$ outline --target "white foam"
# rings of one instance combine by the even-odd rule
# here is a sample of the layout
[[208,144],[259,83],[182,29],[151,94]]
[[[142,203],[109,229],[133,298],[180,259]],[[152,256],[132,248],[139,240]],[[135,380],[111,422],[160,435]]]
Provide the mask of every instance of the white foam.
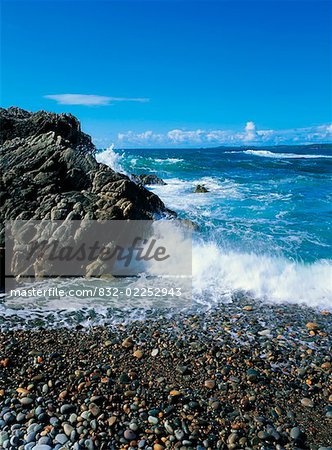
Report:
[[[328,158],[332,158],[332,155],[309,154],[305,154],[283,153],[278,153],[265,150],[246,150],[242,152],[244,153],[256,156],[272,158],[298,159],[307,159]],[[236,152],[231,152],[234,153],[238,153]]]
[[[240,185],[231,180],[226,179],[221,180],[211,177],[205,177],[194,180],[183,180],[176,178],[167,178],[163,178],[167,185],[157,185],[149,186],[149,188],[161,198],[165,204],[178,211],[182,211],[187,213],[195,211],[197,207],[200,211],[202,208],[212,204],[216,205],[222,199],[239,199],[243,198],[244,194]],[[194,193],[195,188],[198,184],[203,185],[210,191],[203,194]]]
[[183,160],[185,159],[175,158],[166,158],[164,159],[158,158],[154,160],[155,162],[162,163],[176,164],[177,163],[185,161]]
[[[215,243],[194,242],[192,256],[192,302],[186,302],[187,306],[211,308],[219,303],[231,302],[234,295],[245,295],[249,297],[277,304],[287,303],[304,304],[310,307],[332,310],[332,260],[323,260],[308,264],[297,261],[292,261],[284,257],[273,257],[265,254],[247,253],[223,249]],[[17,314],[28,318],[40,314],[44,315],[52,312],[59,315],[59,320],[69,314],[93,308],[94,312],[99,316],[105,317],[106,311],[110,308],[114,311],[120,308],[122,312],[126,309],[140,308],[145,311],[153,307],[166,306],[165,301],[172,307],[177,305],[177,299],[164,299],[140,297],[136,297],[131,300],[115,297],[93,297],[81,298],[69,297],[65,296],[60,298],[36,297],[25,298],[21,297],[7,298],[5,305],[0,306],[0,310],[3,315],[10,316]],[[70,280],[48,280],[35,285],[36,289],[43,289],[53,287],[67,291],[71,289],[88,289],[95,286],[93,280],[72,279]],[[147,277],[151,278],[149,272],[136,279],[119,279],[111,281],[97,281],[105,287],[145,287]],[[167,280],[157,278],[153,281],[157,287],[166,286]],[[156,268],[152,268],[152,274],[156,276]]]
[[111,146],[104,150],[96,154],[96,160],[100,163],[102,163],[108,166],[114,170],[114,171],[127,174],[127,173],[123,166],[124,159],[124,155],[120,153],[114,151],[115,147],[113,143]]
[[310,264],[306,264],[289,260],[284,257],[275,257],[251,253],[242,253],[228,250],[224,251],[214,243],[195,244],[193,251],[193,287],[195,300],[204,303],[217,303],[223,299],[229,299],[235,292],[241,292],[256,298],[276,303],[290,302],[299,304],[303,303],[312,307],[327,308],[332,309],[332,261],[320,261]]

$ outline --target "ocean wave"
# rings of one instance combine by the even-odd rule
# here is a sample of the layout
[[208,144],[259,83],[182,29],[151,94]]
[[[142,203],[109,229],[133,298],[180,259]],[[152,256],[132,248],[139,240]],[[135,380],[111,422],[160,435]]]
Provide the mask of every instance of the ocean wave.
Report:
[[205,304],[214,304],[226,299],[230,300],[235,293],[245,294],[254,298],[276,303],[288,303],[305,304],[312,307],[331,309],[332,301],[332,261],[317,261],[311,264],[306,264],[302,262],[292,261],[284,257],[275,257],[263,254],[245,253],[234,251],[224,251],[215,243],[202,243],[194,245],[193,252],[193,294],[196,301]]
[[168,158],[164,159],[158,158],[153,160],[156,162],[161,163],[175,164],[184,161],[184,159],[178,158]]
[[[287,304],[304,305],[321,310],[332,310],[332,262],[328,260],[307,264],[290,260],[283,257],[274,257],[262,254],[238,252],[224,249],[213,242],[195,242],[193,246],[192,259],[192,298],[188,297],[181,303],[175,298],[136,297],[130,300],[122,297],[86,297],[78,298],[65,296],[61,297],[11,297],[7,297],[4,303],[0,302],[0,311],[1,315],[0,328],[9,326],[21,328],[38,326],[42,323],[52,327],[63,326],[74,326],[78,323],[84,326],[121,323],[147,319],[153,311],[162,311],[171,316],[179,310],[202,311],[217,307],[221,304],[230,303],[239,298],[246,298],[248,302],[256,300],[274,304]],[[41,289],[57,288],[62,290],[75,289],[84,290],[95,286],[94,282],[106,287],[144,287],[147,279],[160,288],[162,282],[158,276],[154,278],[146,272],[135,280],[124,279],[110,280],[58,279],[36,282],[34,288]]]
[[128,175],[124,167],[124,158],[125,158],[124,154],[119,153],[114,151],[115,147],[113,143],[111,146],[106,149],[101,151],[96,154],[96,160],[100,163],[102,163],[108,166],[114,170],[121,173]]
[[[274,158],[297,159],[313,159],[324,158],[331,159],[332,157],[332,156],[328,155],[314,154],[305,154],[283,153],[278,153],[265,150],[244,150],[243,153],[262,157]],[[239,153],[237,152],[231,152],[234,153]]]

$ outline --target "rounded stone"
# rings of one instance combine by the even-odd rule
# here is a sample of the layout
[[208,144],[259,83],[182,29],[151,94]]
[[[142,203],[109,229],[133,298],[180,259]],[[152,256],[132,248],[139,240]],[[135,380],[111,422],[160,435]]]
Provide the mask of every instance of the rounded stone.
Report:
[[68,439],[66,435],[62,433],[58,434],[57,434],[55,438],[55,441],[60,444],[63,445],[68,441]]
[[20,399],[20,403],[24,406],[28,406],[32,404],[33,403],[33,399],[30,397],[24,397]]
[[179,429],[178,429],[176,430],[175,430],[174,434],[177,440],[181,441],[184,437],[184,433],[183,430]]
[[124,433],[124,437],[125,439],[130,441],[136,439],[136,433],[130,429],[126,429]]
[[293,427],[290,432],[290,435],[293,440],[299,440],[302,434],[302,432],[299,427]]
[[303,398],[301,401],[302,406],[312,408],[314,407],[314,403],[311,399],[307,398]]
[[157,425],[159,421],[159,419],[153,416],[149,416],[148,419],[148,421],[150,424]]

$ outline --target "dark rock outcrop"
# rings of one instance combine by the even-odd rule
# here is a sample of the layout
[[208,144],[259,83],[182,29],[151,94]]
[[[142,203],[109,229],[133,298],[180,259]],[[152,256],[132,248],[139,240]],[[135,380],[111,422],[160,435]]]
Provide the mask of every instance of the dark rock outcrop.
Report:
[[154,174],[146,174],[136,175],[132,174],[132,178],[136,183],[146,185],[166,185],[167,183],[156,175]]
[[69,114],[57,114],[41,111],[33,113],[12,107],[7,109],[0,109],[1,176],[1,224],[0,247],[4,245],[4,222],[10,220],[50,219],[59,220],[69,219],[113,220],[138,220],[151,219],[172,213],[166,209],[159,197],[132,181],[125,175],[117,173],[107,166],[97,162],[94,156],[96,150],[89,136],[81,131],[79,120]]
[[6,141],[16,138],[20,138],[27,139],[33,136],[46,134],[52,132],[66,140],[72,146],[77,149],[78,148],[90,150],[94,149],[90,136],[82,132],[80,127],[80,123],[75,117],[70,114],[56,114],[43,111],[32,113],[16,107],[11,107],[7,109],[0,108],[0,115],[1,125],[0,142],[1,146]]
[[2,180],[1,178],[1,213],[2,221],[13,219],[63,219],[67,218],[80,219],[85,217],[91,219],[151,219],[156,215],[168,212],[161,200],[142,186],[134,183],[127,176],[115,172],[107,166],[96,161],[94,157],[95,149],[90,137],[81,131],[79,122],[74,116],[66,114],[55,114],[41,111],[33,113],[17,108],[0,109]]
[[202,184],[198,184],[195,188],[194,193],[206,193],[210,191]]

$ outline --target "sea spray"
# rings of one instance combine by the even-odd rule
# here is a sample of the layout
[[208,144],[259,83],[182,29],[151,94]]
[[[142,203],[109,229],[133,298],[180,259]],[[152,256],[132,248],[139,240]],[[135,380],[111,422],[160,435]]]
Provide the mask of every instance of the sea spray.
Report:
[[243,153],[255,156],[267,157],[272,158],[298,159],[317,159],[321,158],[330,159],[332,158],[332,155],[312,154],[303,154],[285,153],[273,152],[265,150],[254,150],[248,149],[250,150],[245,150]]
[[97,161],[106,165],[113,169],[114,171],[126,174],[128,175],[128,174],[124,168],[123,165],[124,158],[123,154],[119,153],[115,151],[115,145],[111,144],[109,147],[96,153],[96,157]]
[[291,261],[286,258],[252,253],[243,253],[222,248],[214,242],[194,243],[193,252],[193,301],[208,306],[212,306],[222,301],[230,301],[234,295],[246,296],[275,303],[290,302],[314,307],[331,309],[332,301],[332,265],[330,261],[318,261],[308,264],[298,261]]

